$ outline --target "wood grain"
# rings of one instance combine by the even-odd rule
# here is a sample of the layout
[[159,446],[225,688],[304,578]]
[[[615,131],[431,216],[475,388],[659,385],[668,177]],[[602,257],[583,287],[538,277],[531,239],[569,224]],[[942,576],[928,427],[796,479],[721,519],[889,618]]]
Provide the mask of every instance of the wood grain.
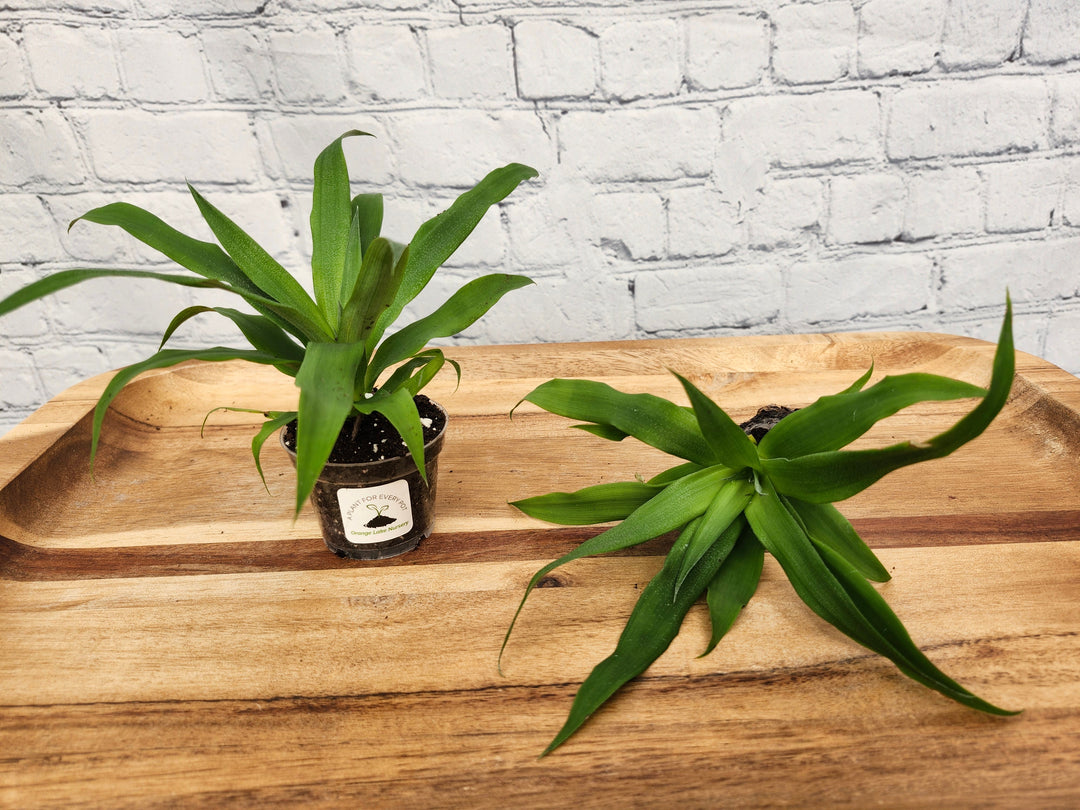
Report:
[[[296,400],[291,382],[266,370],[233,364],[196,364],[147,375],[123,392],[108,420],[93,478],[88,474],[88,418],[104,377],[68,389],[0,442],[0,807],[288,806],[437,807],[567,806],[1074,807],[1080,796],[1080,381],[1032,356],[1020,355],[1012,398],[988,433],[950,458],[901,471],[841,505],[895,577],[881,589],[929,658],[978,694],[1024,713],[1009,720],[978,715],[920,687],[810,614],[770,559],[758,593],[720,647],[702,659],[709,621],[699,605],[668,652],[552,757],[536,757],[562,723],[580,680],[610,651],[639,592],[658,569],[669,538],[557,569],[529,599],[498,673],[498,651],[525,584],[536,569],[596,532],[591,527],[551,527],[525,518],[506,504],[517,497],[657,472],[672,461],[639,443],[603,443],[528,405],[507,414],[531,387],[552,376],[583,376],[684,401],[668,367],[687,375],[739,418],[770,402],[800,406],[847,385],[874,360],[876,377],[918,369],[986,383],[993,346],[950,336],[880,333],[454,349],[466,372],[460,390],[441,379],[431,389],[453,418],[441,465],[437,530],[415,553],[380,563],[345,563],[325,550],[309,513],[294,523],[288,513],[293,472],[283,453],[268,444],[264,456],[272,497],[255,476],[248,448],[256,420],[242,414],[214,414],[200,439],[202,419],[216,405],[284,409]],[[930,403],[884,422],[860,442],[868,446],[939,433],[971,405]]]

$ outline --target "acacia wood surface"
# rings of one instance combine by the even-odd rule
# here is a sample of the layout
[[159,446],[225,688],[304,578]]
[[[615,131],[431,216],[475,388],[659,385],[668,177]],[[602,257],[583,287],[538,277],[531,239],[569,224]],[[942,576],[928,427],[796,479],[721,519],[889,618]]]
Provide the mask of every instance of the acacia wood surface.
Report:
[[[291,520],[293,473],[285,453],[268,441],[263,460],[272,496],[262,487],[248,452],[258,416],[207,412],[218,405],[280,410],[296,405],[292,382],[265,368],[236,364],[193,364],[146,375],[124,390],[107,418],[92,478],[88,466],[90,412],[106,378],[98,376],[59,395],[0,442],[0,807],[291,806],[311,802],[352,807],[729,806],[1080,807],[1080,379],[1021,353],[1012,398],[987,433],[951,457],[900,471],[840,505],[895,577],[881,590],[931,660],[981,697],[1024,713],[1005,719],[978,715],[916,684],[809,613],[770,558],[757,594],[713,654],[699,659],[710,634],[703,605],[693,608],[672,648],[553,755],[536,757],[561,726],[580,681],[611,650],[637,595],[659,567],[670,538],[558,568],[529,599],[498,671],[498,649],[531,573],[598,531],[590,527],[554,527],[528,519],[506,504],[516,498],[656,473],[675,462],[638,442],[604,443],[527,404],[507,414],[533,386],[553,376],[585,377],[686,402],[670,367],[688,377],[740,420],[771,403],[799,406],[849,385],[873,360],[875,376],[923,370],[986,384],[994,346],[941,334],[875,333],[454,348],[465,372],[459,390],[447,374],[427,390],[452,416],[440,469],[436,533],[411,554],[375,564],[340,561],[324,548],[310,510]],[[971,408],[965,401],[921,404],[876,426],[859,447],[934,436]]]

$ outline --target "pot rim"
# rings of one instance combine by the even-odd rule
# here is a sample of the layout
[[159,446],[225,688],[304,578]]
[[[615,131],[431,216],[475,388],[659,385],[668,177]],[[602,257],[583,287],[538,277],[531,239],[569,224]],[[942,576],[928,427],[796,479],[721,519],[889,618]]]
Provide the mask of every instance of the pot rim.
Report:
[[[383,467],[398,463],[407,458],[411,457],[407,449],[400,455],[375,461],[365,462],[333,462],[328,460],[323,468],[332,467],[336,469],[361,468],[376,471]],[[444,424],[442,430],[423,446],[425,462],[429,459],[428,451],[443,440],[449,423],[449,415],[441,404],[429,398],[429,402],[444,415]],[[289,448],[285,443],[284,435],[287,425],[279,429],[279,444],[292,459],[295,464],[296,456],[296,451]]]

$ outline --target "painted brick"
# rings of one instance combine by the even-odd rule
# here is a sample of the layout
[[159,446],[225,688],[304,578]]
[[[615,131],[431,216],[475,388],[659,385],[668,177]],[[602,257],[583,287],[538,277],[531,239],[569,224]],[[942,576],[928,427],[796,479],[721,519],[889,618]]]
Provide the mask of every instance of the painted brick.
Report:
[[318,155],[332,140],[353,129],[369,132],[373,137],[353,137],[343,140],[343,148],[353,181],[376,185],[387,184],[393,176],[392,140],[380,122],[364,115],[346,115],[318,116],[300,115],[274,118],[259,127],[260,139],[266,173],[272,178],[310,184],[313,180],[314,164]]
[[741,99],[730,103],[723,126],[724,141],[740,144],[749,153],[761,154],[770,164],[785,167],[825,165],[839,161],[880,160],[882,150],[879,133],[880,115],[878,97],[870,91],[850,90],[802,95],[787,95]]
[[91,110],[84,113],[83,129],[88,152],[98,177],[109,182],[205,181],[212,182],[252,182],[257,174],[257,146],[246,115],[238,112],[176,111],[165,117],[141,110]]
[[514,26],[513,33],[518,91],[523,98],[533,99],[589,97],[597,87],[598,44],[596,38],[582,28],[551,20],[525,20]]
[[991,77],[973,81],[911,86],[898,91],[892,101],[887,137],[887,154],[893,159],[934,157],[948,155],[980,155],[1047,148],[1048,140],[1049,106],[1047,89],[1041,79],[1030,77]]
[[1080,5],[1072,0],[1030,0],[1023,42],[1024,56],[1029,61],[1037,63],[1055,63],[1080,57]]
[[876,315],[912,313],[927,307],[931,280],[934,268],[932,259],[924,254],[913,253],[900,255],[863,255],[844,259],[796,263],[791,269],[787,296],[788,316],[791,320],[804,323],[837,325]]
[[0,184],[22,186],[41,184],[67,185],[81,182],[86,176],[79,150],[68,122],[55,110],[0,110]]
[[211,82],[216,98],[232,101],[252,101],[269,98],[273,95],[272,65],[266,45],[261,38],[250,31],[239,28],[209,28],[202,35],[202,43]]
[[13,99],[22,97],[29,91],[28,72],[24,66],[19,47],[15,40],[6,34],[0,33],[0,98],[7,99]]
[[486,97],[506,97],[515,95],[516,91],[513,80],[513,60],[510,31],[502,25],[491,24],[428,30],[427,45],[431,67],[433,88],[438,96],[453,98]]
[[673,257],[718,256],[729,252],[742,241],[742,231],[736,208],[723,200],[715,189],[705,188],[674,189],[669,196],[667,208],[669,241],[668,252]]
[[[561,340],[560,336],[572,330],[582,341],[626,339],[635,334],[634,313],[634,300],[626,279],[609,276],[594,257],[586,254],[579,257],[580,274],[570,278],[537,278],[537,284],[509,294],[483,318],[474,334],[483,335],[485,342],[497,342],[500,335],[517,334],[523,342],[547,342]],[[566,367],[549,369],[551,376],[572,376],[581,372],[578,368]],[[462,375],[467,378],[468,372],[466,368]],[[528,317],[524,318],[521,312],[528,312]]]
[[208,97],[208,87],[202,61],[200,43],[196,37],[186,35],[174,30],[140,28],[136,29],[122,29],[116,32],[117,49],[127,92],[140,101],[169,103],[199,101]]
[[53,194],[45,197],[45,205],[58,232],[64,258],[75,260],[86,264],[121,266],[132,258],[128,249],[133,239],[119,228],[111,228],[85,222],[76,223],[69,229],[69,223],[93,209],[126,198],[130,200],[132,195],[108,195],[100,193],[75,193],[60,195]]
[[104,278],[89,281],[57,292],[45,302],[50,321],[59,335],[92,335],[96,336],[120,333],[125,334],[161,335],[176,314],[193,303],[192,294],[188,288],[153,280]]
[[353,25],[346,31],[345,44],[350,66],[348,73],[352,89],[362,98],[380,100],[418,99],[427,95],[424,63],[417,37],[407,25]]
[[1064,169],[1064,185],[1062,209],[1062,224],[1073,227],[1080,226],[1080,160],[1072,160]]
[[1080,368],[1080,345],[1074,337],[1080,333],[1080,309],[1074,302],[1073,306],[1066,310],[1053,313],[1050,318],[1042,356],[1051,362],[1069,371],[1075,375]]
[[337,102],[344,98],[346,91],[345,79],[336,36],[333,30],[326,25],[299,31],[275,31],[270,34],[268,44],[275,67],[278,88],[284,102],[301,104]]
[[[9,341],[13,339],[20,344],[33,340],[40,341],[46,338],[48,331],[48,323],[44,316],[45,305],[41,300],[28,304],[4,316],[0,333]],[[4,298],[40,278],[44,274],[38,271],[9,266],[0,268],[0,298]],[[9,386],[9,381],[0,371],[0,393]],[[4,349],[0,346],[0,358]]]
[[33,194],[0,194],[0,263],[36,264],[55,260],[62,255],[55,224],[39,198]]
[[611,96],[625,100],[650,96],[667,96],[676,94],[682,80],[679,30],[673,20],[660,19],[656,20],[619,22],[605,29],[600,36],[599,47],[601,62],[601,83],[605,92]]
[[1080,142],[1080,75],[1057,76],[1051,83],[1052,93],[1051,122],[1051,134],[1054,145],[1064,145]]
[[706,109],[664,108],[660,109],[624,109],[605,112],[587,111],[567,113],[559,122],[561,161],[570,171],[596,182],[669,179],[686,176],[699,177],[707,175],[711,168],[718,127],[715,112]]
[[938,304],[946,309],[961,310],[987,306],[1000,306],[1004,300],[1006,287],[1010,290],[1014,303],[1023,304],[1080,296],[1080,276],[1076,272],[1076,257],[1080,248],[1080,238],[1028,241],[955,248],[944,253],[941,259],[942,287],[938,294]]
[[0,348],[0,377],[5,382],[0,388],[0,425],[11,427],[18,422],[7,420],[7,410],[17,410],[22,418],[46,400],[34,372],[35,362],[28,351]]
[[108,29],[95,27],[71,27],[60,25],[40,24],[26,26],[24,30],[24,44],[34,83],[41,91],[52,97],[63,98],[81,97],[88,98],[117,97],[121,89],[114,51]]
[[596,229],[591,238],[601,245],[633,259],[654,259],[662,255],[666,241],[666,218],[663,201],[658,194],[645,192],[627,191],[599,195],[593,198],[591,204],[595,219]]
[[136,0],[142,14],[148,17],[171,17],[177,15],[194,17],[250,16],[260,14],[267,4],[267,0]]
[[871,243],[892,241],[900,236],[903,226],[906,191],[904,181],[898,176],[886,174],[871,174],[833,178],[830,184],[830,211],[827,232],[830,241],[841,243]]
[[[490,272],[495,266],[504,264],[508,248],[506,234],[502,226],[499,208],[495,206],[487,211],[476,227],[464,242],[443,265],[448,268],[465,268],[471,270],[484,267],[484,272]],[[444,210],[452,204],[453,198],[443,200],[439,208]],[[470,277],[480,274],[470,272]]]
[[649,333],[665,334],[673,331],[705,329],[727,331],[746,328],[772,321],[779,316],[782,297],[780,271],[775,265],[751,266],[740,263],[736,265],[668,268],[662,272],[639,273],[635,278],[635,300],[638,327]]
[[512,235],[512,258],[518,266],[537,268],[567,267],[578,261],[583,250],[582,231],[591,232],[591,228],[582,225],[582,220],[599,201],[590,198],[589,189],[579,184],[561,184],[531,196],[511,195],[505,207],[510,231]]
[[752,248],[768,249],[798,245],[803,243],[821,228],[825,183],[819,178],[794,178],[769,181],[746,216],[749,243]]
[[871,0],[860,8],[860,29],[858,47],[858,66],[860,75],[876,77],[898,74],[914,74],[928,72],[935,64],[940,47],[947,0],[914,0],[910,2],[898,3],[893,0]]
[[992,66],[1001,64],[1017,55],[1020,45],[1020,34],[1024,21],[1026,6],[1013,0],[950,0],[945,22],[941,58],[942,63],[947,67],[967,69]]
[[686,22],[686,77],[693,88],[711,90],[748,87],[759,83],[768,65],[769,55],[769,31],[767,21],[761,18],[730,12],[720,12],[688,18]]
[[850,2],[827,2],[819,4],[794,4],[781,7],[773,15],[775,30],[772,59],[773,71],[779,81],[794,84],[834,81],[848,75],[856,45],[857,32],[855,16]]
[[57,394],[88,376],[109,370],[104,354],[99,347],[88,345],[73,345],[66,343],[62,345],[50,345],[35,350],[34,359],[39,368],[46,399]]
[[931,238],[942,235],[979,233],[982,229],[984,219],[981,189],[982,181],[977,168],[958,167],[920,173],[910,178],[909,183],[902,238],[911,241]]
[[530,112],[516,111],[489,114],[473,110],[402,113],[394,117],[395,153],[401,177],[405,182],[428,186],[471,187],[493,169],[511,162],[523,163],[536,169],[544,175],[553,162],[553,147],[539,119]]
[[986,227],[987,232],[1013,233],[1043,229],[1051,226],[1055,217],[1060,221],[1060,199],[1064,178],[1061,164],[1056,161],[1036,161],[988,166],[984,171],[987,204]]
[[[65,0],[63,7],[65,11],[72,13],[107,14],[132,10],[132,0]],[[4,0],[4,10],[21,11],[31,11],[40,12],[44,5],[42,0]]]

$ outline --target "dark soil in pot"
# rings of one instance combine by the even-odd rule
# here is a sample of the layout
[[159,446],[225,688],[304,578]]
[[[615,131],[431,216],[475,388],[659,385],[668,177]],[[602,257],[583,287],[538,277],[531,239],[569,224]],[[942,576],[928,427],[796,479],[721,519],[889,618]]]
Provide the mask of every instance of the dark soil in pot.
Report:
[[[340,433],[328,463],[320,475],[311,497],[326,544],[336,555],[353,559],[374,560],[396,556],[413,549],[432,531],[436,490],[438,456],[441,451],[447,420],[445,410],[424,395],[418,395],[415,400],[424,430],[426,482],[422,478],[398,433],[384,416],[376,413],[349,419]],[[281,443],[295,463],[296,425],[293,421],[282,430]]]

